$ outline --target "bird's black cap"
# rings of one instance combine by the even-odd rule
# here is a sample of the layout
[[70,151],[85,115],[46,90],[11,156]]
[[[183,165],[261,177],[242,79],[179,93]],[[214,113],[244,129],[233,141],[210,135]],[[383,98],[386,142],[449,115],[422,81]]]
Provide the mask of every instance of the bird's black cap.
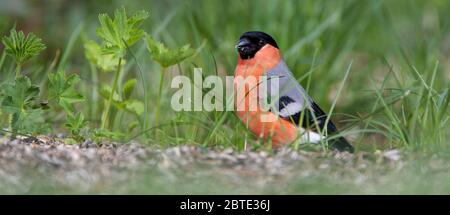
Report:
[[241,58],[244,59],[250,59],[254,57],[254,56],[264,45],[269,44],[276,48],[278,48],[278,46],[273,38],[269,35],[263,32],[257,31],[251,31],[243,34],[240,38],[236,46],[237,51],[238,51]]

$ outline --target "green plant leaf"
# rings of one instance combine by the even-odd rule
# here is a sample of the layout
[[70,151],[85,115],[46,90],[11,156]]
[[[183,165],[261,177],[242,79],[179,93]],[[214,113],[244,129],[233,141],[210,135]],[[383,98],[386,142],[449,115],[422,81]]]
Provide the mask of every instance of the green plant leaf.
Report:
[[72,145],[74,145],[78,143],[80,141],[75,140],[77,139],[71,138],[64,138],[63,140],[65,144]]
[[127,81],[124,85],[123,89],[123,93],[122,93],[125,100],[128,100],[130,97],[134,89],[137,82],[137,80],[135,79],[131,79]]
[[144,109],[144,105],[141,101],[135,100],[128,100],[122,103],[124,105],[123,109],[134,114],[138,115],[138,116],[143,113]]
[[[119,59],[116,55],[112,54],[104,54],[102,51],[102,47],[94,41],[91,40],[84,43],[85,55],[85,56],[89,61],[91,63],[102,70],[103,71],[108,72],[115,71],[119,61]],[[124,63],[125,63],[123,59],[122,61]]]
[[48,87],[49,91],[49,100],[55,100],[57,104],[61,106],[65,111],[66,113],[71,114],[74,112],[72,105],[73,103],[85,101],[84,100],[83,96],[75,90],[75,86],[80,80],[77,75],[73,74],[66,76],[64,71],[59,71],[55,73],[51,73],[48,75],[49,83]]
[[[142,114],[144,110],[144,104],[141,102],[137,100],[124,99],[123,97],[118,94],[118,93],[114,92],[112,102],[113,104],[117,109],[124,110],[130,113],[138,115]],[[100,94],[104,99],[108,99],[111,91],[111,87],[104,85],[100,90]],[[132,81],[128,83],[130,88],[133,82],[134,81]]]
[[123,139],[125,136],[126,135],[120,132],[110,131],[106,129],[97,129],[94,131],[94,135],[96,139],[104,138],[115,139]]
[[[67,116],[67,120],[65,125],[75,137],[78,137],[80,133],[81,129],[86,126],[87,122],[84,119],[84,115],[80,112],[79,112],[75,114],[68,114]],[[80,138],[76,138],[78,139]]]
[[194,54],[195,50],[191,48],[189,44],[183,46],[183,47],[175,49],[170,49],[166,47],[162,43],[158,42],[148,35],[146,38],[147,46],[147,48],[153,60],[159,63],[162,67],[166,68],[173,65],[177,64],[181,62]]
[[17,78],[13,84],[9,83],[6,83],[1,86],[1,92],[3,99],[1,103],[1,108],[2,112],[6,113],[11,114],[11,126],[13,130],[25,133],[45,132],[49,131],[49,126],[45,122],[43,116],[44,110],[34,108],[37,99],[39,94],[39,88],[35,86],[31,85],[31,82],[28,77],[23,76]]
[[7,54],[11,56],[16,60],[17,64],[21,65],[27,61],[31,58],[37,55],[47,47],[42,43],[40,38],[36,37],[33,33],[29,33],[26,37],[22,31],[18,32],[14,29],[11,29],[9,37],[3,37],[2,41],[5,46],[5,50]]
[[46,133],[50,131],[50,127],[46,122],[45,124],[44,114],[44,110],[40,109],[28,109],[23,111],[13,114],[12,125],[12,129],[23,133]]
[[137,128],[138,128],[139,124],[139,122],[137,121],[133,121],[128,124],[127,132],[130,134]]
[[104,43],[104,48],[101,50],[106,54],[113,54],[119,58],[125,56],[127,47],[131,46],[144,36],[144,31],[140,27],[145,19],[149,17],[148,12],[143,10],[135,13],[134,15],[128,18],[125,11],[124,6],[114,12],[114,20],[110,18],[107,14],[100,14],[98,17],[101,26],[96,31],[97,35],[102,39]]
[[2,108],[4,112],[12,114],[15,113],[20,113],[28,108],[30,108],[37,98],[39,94],[39,88],[35,86],[31,85],[31,80],[27,77],[18,77],[13,84],[7,83],[2,86],[2,93],[4,98],[2,102]]
[[[100,88],[99,93],[105,100],[108,100],[111,92],[111,87],[107,85],[104,85]],[[121,96],[116,92],[114,92],[112,99],[113,103],[121,103],[123,101]]]

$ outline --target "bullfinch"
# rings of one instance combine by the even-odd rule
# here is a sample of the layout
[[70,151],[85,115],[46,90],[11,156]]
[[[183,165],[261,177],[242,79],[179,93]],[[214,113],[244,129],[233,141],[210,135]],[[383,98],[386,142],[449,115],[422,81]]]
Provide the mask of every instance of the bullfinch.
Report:
[[[236,114],[249,130],[257,136],[271,142],[273,148],[278,148],[284,145],[297,141],[314,143],[318,143],[324,140],[328,135],[334,135],[326,141],[331,147],[340,151],[354,152],[354,149],[344,137],[338,135],[338,130],[331,120],[327,118],[326,114],[314,101],[306,92],[304,88],[299,84],[283,59],[281,53],[275,40],[269,35],[263,32],[252,31],[244,33],[240,38],[236,46],[238,54],[238,60],[234,80]],[[267,100],[268,96],[272,99],[269,104],[269,108],[262,108],[260,105],[263,99]],[[257,82],[251,86],[250,82],[244,84],[238,83],[251,77],[256,78]],[[266,88],[258,87],[262,82],[259,80],[266,80]],[[257,104],[256,107],[252,107],[253,102]],[[252,93],[253,90],[258,92]],[[265,93],[261,92],[263,89]]]

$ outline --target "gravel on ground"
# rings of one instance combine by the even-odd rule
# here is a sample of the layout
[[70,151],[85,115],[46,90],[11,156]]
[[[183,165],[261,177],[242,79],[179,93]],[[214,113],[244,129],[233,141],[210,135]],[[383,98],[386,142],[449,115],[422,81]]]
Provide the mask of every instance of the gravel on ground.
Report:
[[[244,183],[251,184],[253,188],[263,187],[268,184],[288,182],[294,177],[307,177],[314,174],[318,171],[330,171],[334,174],[342,174],[343,169],[361,184],[367,176],[363,173],[368,166],[393,169],[402,168],[402,161],[400,153],[394,150],[371,154],[361,152],[356,154],[332,152],[325,153],[319,152],[296,151],[286,147],[272,154],[266,151],[246,151],[238,152],[232,149],[212,149],[186,145],[160,149],[135,143],[127,144],[110,143],[98,144],[91,141],[86,141],[80,144],[65,144],[62,139],[55,139],[42,136],[37,138],[25,138],[10,140],[6,137],[0,138],[0,193],[33,193],[39,180],[48,186],[57,186],[61,191],[68,190],[75,190],[81,192],[101,192],[109,190],[119,189],[121,184],[131,181],[134,176],[150,171],[162,180],[180,183],[189,179],[208,178],[220,179],[236,186]],[[340,169],[333,173],[332,169]]]

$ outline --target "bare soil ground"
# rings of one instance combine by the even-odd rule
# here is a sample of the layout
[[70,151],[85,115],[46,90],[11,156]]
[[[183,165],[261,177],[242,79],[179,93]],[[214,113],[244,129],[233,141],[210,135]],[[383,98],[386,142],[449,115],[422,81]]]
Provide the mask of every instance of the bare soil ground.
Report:
[[296,151],[286,148],[274,153],[249,151],[237,152],[230,149],[208,149],[195,146],[183,146],[159,149],[134,143],[130,144],[119,144],[115,143],[97,144],[89,141],[79,144],[65,144],[60,140],[43,137],[37,139],[27,138],[17,139],[12,141],[4,137],[0,139],[0,193],[7,193],[195,193],[211,192],[226,193],[289,193],[289,187],[299,181],[307,182],[311,179],[321,180],[321,175],[327,175],[338,180],[351,180],[355,183],[363,183],[374,174],[401,169],[403,165],[399,152],[394,150],[372,154],[358,153],[354,154],[333,152],[327,153]]

